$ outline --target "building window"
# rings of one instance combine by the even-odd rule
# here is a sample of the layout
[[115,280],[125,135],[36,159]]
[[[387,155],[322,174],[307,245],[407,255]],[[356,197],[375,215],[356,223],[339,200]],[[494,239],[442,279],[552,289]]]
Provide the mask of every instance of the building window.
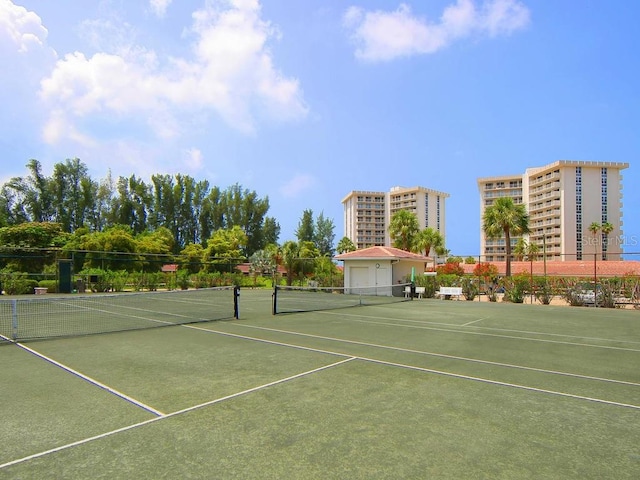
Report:
[[425,226],[428,227],[429,225],[429,194],[425,195]]
[[576,206],[576,260],[582,260],[583,251],[582,250],[582,193],[581,195],[582,189],[581,190],[582,182],[582,172],[581,167],[576,167],[576,175],[575,179],[576,185],[576,196],[575,200]]

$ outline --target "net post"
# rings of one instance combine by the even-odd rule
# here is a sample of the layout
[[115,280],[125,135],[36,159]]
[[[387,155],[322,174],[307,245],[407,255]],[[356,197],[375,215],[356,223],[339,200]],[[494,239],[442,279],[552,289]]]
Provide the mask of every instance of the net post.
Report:
[[238,286],[234,286],[234,319],[239,319],[239,303],[240,287]]
[[411,282],[410,291],[410,299],[413,300],[416,294],[416,286],[414,281]]
[[278,286],[276,285],[274,285],[274,289],[272,295],[272,315],[276,315],[277,313],[277,294]]

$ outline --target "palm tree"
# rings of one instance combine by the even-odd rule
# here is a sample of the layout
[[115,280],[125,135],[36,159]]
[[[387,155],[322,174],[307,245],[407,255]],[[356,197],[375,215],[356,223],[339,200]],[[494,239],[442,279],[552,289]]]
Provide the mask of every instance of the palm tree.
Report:
[[514,256],[517,261],[523,261],[526,255],[527,251],[528,245],[524,238],[520,238],[517,242],[513,250],[513,252]]
[[406,251],[411,251],[411,249],[414,244],[414,240],[420,230],[418,220],[414,214],[407,210],[398,210],[391,218],[389,227],[389,231],[393,246]]
[[528,260],[530,261],[534,261],[538,259],[539,252],[539,248],[538,244],[530,242],[529,242],[526,249],[526,255]]
[[614,226],[610,223],[609,222],[605,222],[601,225],[600,229],[603,235],[602,259],[607,260],[606,256],[605,247],[606,246],[608,246],[608,235],[614,230]]
[[601,226],[598,222],[593,222],[589,225],[588,230],[593,234],[594,238],[594,247],[595,251],[594,253],[595,257],[593,258],[597,257],[597,250],[598,240],[597,235],[600,230],[601,230]]
[[432,249],[438,248],[444,244],[444,240],[440,232],[430,227],[428,227],[418,232],[414,239],[413,250],[418,253],[424,253],[425,256],[428,256]]
[[354,251],[356,250],[356,246],[353,242],[349,237],[344,236],[338,243],[336,248],[337,252],[341,254],[342,253]]
[[511,197],[502,197],[497,199],[492,205],[486,208],[483,217],[483,230],[487,238],[505,238],[506,272],[508,278],[511,274],[511,238],[512,234],[518,236],[529,232],[529,216],[523,204],[516,204]]

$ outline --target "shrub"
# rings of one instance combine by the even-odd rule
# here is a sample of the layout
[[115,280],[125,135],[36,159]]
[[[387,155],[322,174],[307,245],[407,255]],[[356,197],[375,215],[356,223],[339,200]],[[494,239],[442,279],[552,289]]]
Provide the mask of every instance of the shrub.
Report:
[[443,265],[437,267],[436,270],[438,273],[438,275],[451,275],[460,276],[464,275],[464,268],[457,263],[448,262]]
[[474,278],[466,277],[462,279],[462,291],[467,301],[473,301],[479,292],[479,288],[476,282],[474,282]]
[[28,279],[28,274],[23,272],[7,272],[0,275],[0,283],[2,283],[2,287],[6,294],[10,295],[35,294],[34,288],[38,286],[38,282],[35,280]]
[[[415,281],[415,285],[420,287],[424,287],[425,291],[423,295],[425,299],[426,298],[434,298],[436,289],[436,284],[435,277],[429,276],[416,276]],[[410,279],[406,280],[410,282]]]
[[180,269],[177,273],[177,286],[182,290],[187,290],[191,285],[191,274],[189,270],[185,269]]
[[505,290],[505,294],[503,300],[507,302],[518,303],[523,303],[526,295],[530,288],[530,283],[529,278],[523,275],[517,275],[512,277],[502,279],[502,285]]
[[542,278],[537,278],[534,283],[535,287],[535,291],[534,291],[536,299],[545,305],[549,305],[555,294],[555,286],[546,279]]
[[562,279],[561,284],[562,298],[571,306],[584,306],[583,288],[581,287],[575,279]]
[[47,288],[47,292],[50,293],[57,293],[57,285],[58,285],[56,280],[42,280],[38,282],[38,287]]

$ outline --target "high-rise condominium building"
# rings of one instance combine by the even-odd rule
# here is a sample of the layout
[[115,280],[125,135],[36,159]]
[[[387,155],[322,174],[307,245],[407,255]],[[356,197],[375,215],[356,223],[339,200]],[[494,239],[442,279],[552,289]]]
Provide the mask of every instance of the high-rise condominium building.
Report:
[[388,230],[390,220],[394,213],[400,210],[408,210],[416,215],[420,229],[430,227],[440,232],[445,238],[445,201],[449,194],[422,187],[413,187],[407,188],[398,186],[391,188],[389,192],[351,191],[342,201],[344,212],[344,234],[355,244],[358,249],[373,246],[390,246],[391,242]]
[[[602,260],[619,260],[622,252],[622,170],[628,167],[628,163],[575,161],[557,161],[546,166],[530,168],[520,175],[481,178],[477,180],[481,200],[480,215],[482,220],[485,209],[500,197],[512,197],[515,203],[524,203],[530,217],[530,233],[524,237],[526,241],[537,245],[540,257],[544,252],[546,258],[552,260],[580,260],[590,258],[596,253]],[[486,239],[481,227],[481,254],[484,261],[505,261],[505,239]],[[593,224],[612,224],[613,230],[607,234],[600,231],[595,234],[588,228]],[[513,248],[520,238],[515,236],[511,240]]]

